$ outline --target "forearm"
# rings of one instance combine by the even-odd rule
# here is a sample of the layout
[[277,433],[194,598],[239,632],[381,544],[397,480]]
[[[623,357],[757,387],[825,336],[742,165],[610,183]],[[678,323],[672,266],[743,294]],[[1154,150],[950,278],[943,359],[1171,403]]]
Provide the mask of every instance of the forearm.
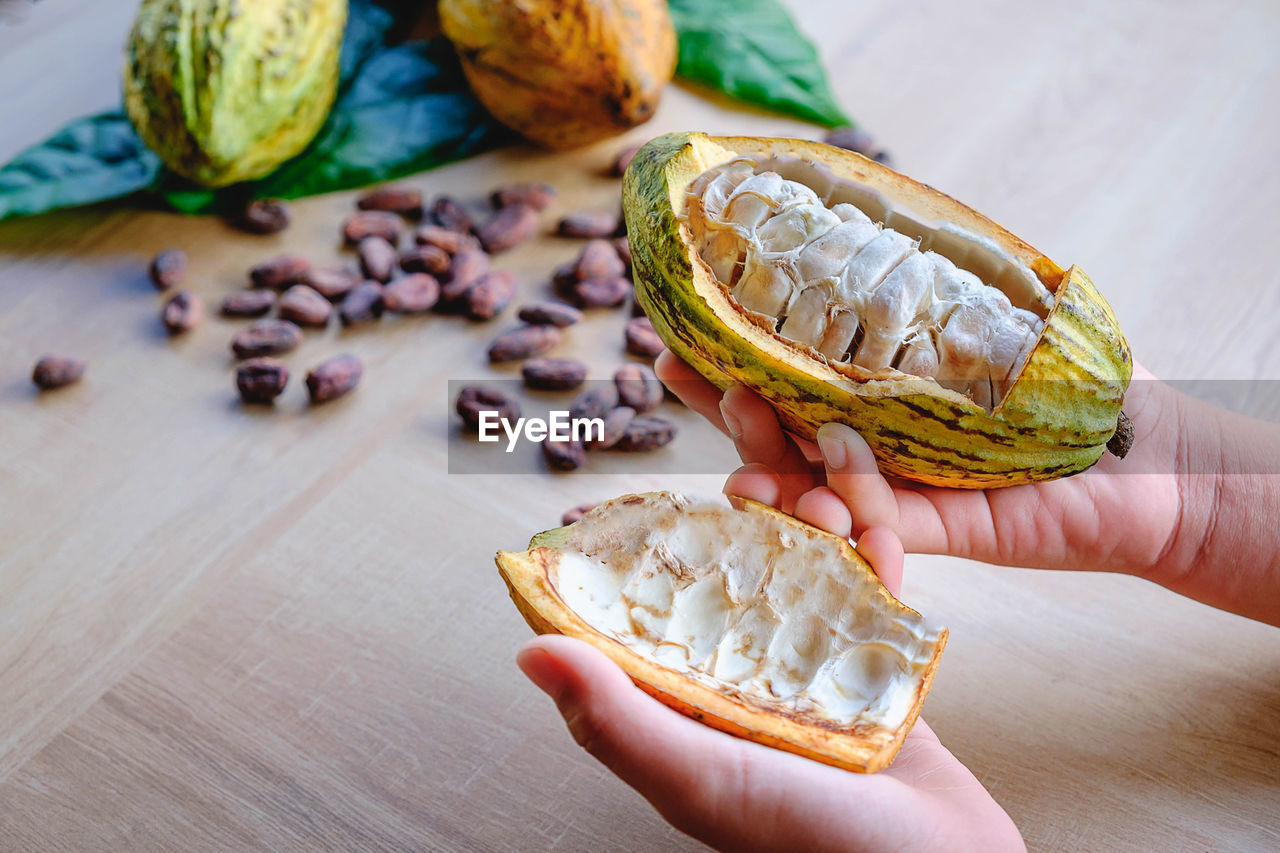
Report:
[[1280,428],[1178,394],[1179,449],[1176,463],[1180,508],[1176,531],[1150,578],[1177,592],[1226,610],[1280,626]]

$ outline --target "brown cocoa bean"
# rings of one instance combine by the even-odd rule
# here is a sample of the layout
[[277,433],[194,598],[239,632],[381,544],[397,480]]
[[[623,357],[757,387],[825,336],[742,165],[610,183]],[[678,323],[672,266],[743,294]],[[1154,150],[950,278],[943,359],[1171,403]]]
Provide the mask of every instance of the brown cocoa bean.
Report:
[[466,386],[460,391],[455,405],[455,409],[467,428],[473,431],[479,431],[481,416],[483,412],[495,412],[499,421],[507,421],[513,423],[520,418],[520,411],[517,401],[498,390],[481,386]]
[[162,323],[170,335],[175,335],[188,331],[198,325],[204,317],[204,305],[200,297],[188,290],[182,290],[174,294],[165,304],[162,309],[161,316]]
[[888,165],[892,162],[888,151],[879,145],[870,134],[860,128],[848,127],[832,129],[825,136],[823,141],[827,144],[853,151],[881,163]]
[[361,196],[357,202],[357,207],[364,211],[374,210],[391,212],[412,219],[420,218],[423,212],[422,197],[419,191],[410,187],[392,185],[375,189]]
[[638,357],[654,359],[666,348],[647,317],[635,317],[627,322],[624,333],[627,352]]
[[500,208],[518,204],[522,204],[536,211],[545,210],[557,197],[557,190],[547,183],[535,182],[528,182],[503,186],[494,191],[491,196],[491,201],[495,208]]
[[572,306],[561,303],[546,301],[525,304],[519,310],[518,316],[522,321],[533,324],[548,324],[563,328],[573,325],[581,321],[583,317],[582,312]]
[[288,368],[281,362],[271,358],[254,358],[239,365],[236,372],[236,385],[243,402],[254,404],[269,404],[285,390],[289,376]]
[[521,370],[525,385],[531,389],[556,391],[561,390],[569,390],[579,387],[585,380],[588,370],[588,366],[579,360],[564,358],[531,358],[523,363]]
[[326,360],[309,371],[305,379],[311,403],[316,404],[327,402],[342,396],[354,389],[362,377],[363,369],[362,364],[353,354],[342,354]]
[[391,243],[379,236],[369,236],[360,241],[357,249],[361,270],[366,278],[381,282],[389,281],[397,265],[398,257],[395,248]]
[[436,198],[431,207],[431,220],[440,227],[463,234],[472,233],[475,229],[474,222],[463,206],[451,197],[443,195]]
[[278,199],[265,198],[252,200],[237,217],[232,219],[232,225],[246,232],[263,235],[275,234],[287,228],[290,223],[290,212],[286,203]]
[[408,273],[426,273],[436,276],[441,275],[449,270],[451,263],[451,258],[448,252],[436,245],[426,244],[402,252],[399,261],[400,268]]
[[598,383],[593,383],[593,386],[579,393],[570,405],[569,411],[571,419],[584,419],[603,418],[607,412],[618,406],[618,398],[616,390],[612,384]]
[[625,435],[630,425],[637,415],[633,408],[626,406],[618,406],[605,413],[602,418],[604,423],[602,435],[598,440],[594,440],[587,443],[588,449],[606,449],[611,448],[618,444]]
[[264,315],[273,307],[277,299],[275,291],[260,289],[251,289],[233,293],[224,298],[221,304],[221,313],[226,316],[233,317],[255,317]]
[[289,287],[280,298],[278,316],[282,319],[292,321],[302,326],[322,326],[326,325],[332,312],[332,305],[321,293],[304,284],[300,284]]
[[568,262],[559,266],[554,270],[551,282],[554,293],[562,298],[570,300],[574,299],[573,288],[580,281],[575,271],[575,262]]
[[343,224],[343,238],[348,245],[356,245],[366,238],[372,236],[377,236],[394,245],[399,239],[403,226],[401,218],[394,213],[380,210],[366,210],[348,217]]
[[562,527],[574,523],[581,519],[587,512],[599,505],[599,503],[587,503],[572,508],[568,510],[562,515],[561,520]]
[[180,249],[166,249],[156,254],[149,266],[149,276],[156,289],[162,291],[168,290],[180,283],[185,275],[187,267],[187,255]]
[[437,303],[440,293],[439,283],[432,275],[425,273],[413,273],[393,281],[384,287],[382,294],[384,306],[386,310],[398,313],[414,314],[428,311]]
[[80,380],[84,374],[87,365],[84,360],[67,356],[45,355],[35,364],[32,374],[32,381],[42,390],[51,390],[72,384]]
[[343,299],[339,306],[339,315],[343,326],[351,326],[374,321],[380,317],[383,312],[383,286],[376,281],[366,280],[356,285]]
[[555,347],[562,339],[563,333],[558,327],[547,325],[525,325],[510,330],[498,336],[491,344],[488,350],[488,357],[491,362],[498,363],[519,360],[543,354]]
[[337,300],[344,296],[361,280],[361,276],[356,270],[349,267],[327,267],[308,271],[303,282],[331,301]]
[[614,381],[621,403],[634,409],[639,413],[645,413],[657,407],[664,398],[664,387],[651,368],[645,364],[626,364],[615,373]]
[[634,417],[627,426],[623,435],[615,446],[619,450],[638,452],[648,452],[664,446],[674,440],[675,428],[671,422],[656,417]]
[[618,227],[618,218],[615,214],[601,211],[578,211],[566,215],[560,219],[557,228],[557,233],[562,236],[574,238],[604,238],[612,236]]
[[642,146],[640,145],[632,145],[624,148],[618,153],[611,166],[610,173],[613,177],[622,177],[630,163]]
[[477,235],[485,252],[494,253],[506,251],[521,243],[533,235],[537,226],[537,214],[534,209],[526,205],[517,203],[501,208],[477,230]]
[[294,349],[302,340],[302,331],[297,325],[289,321],[273,319],[265,319],[254,322],[236,335],[231,344],[232,351],[239,358],[250,358],[280,354]]
[[472,234],[453,230],[437,225],[429,224],[419,227],[414,234],[415,242],[421,246],[434,246],[443,250],[449,254],[454,255],[466,249],[480,249],[480,243]]
[[611,242],[604,239],[594,239],[586,244],[574,264],[573,273],[580,280],[620,277],[624,275],[626,267]]
[[585,464],[586,460],[585,448],[581,442],[575,441],[554,441],[547,439],[542,442],[544,457],[549,467],[559,471],[570,471],[578,468]]
[[515,281],[514,274],[506,270],[497,270],[482,276],[467,292],[467,315],[474,320],[490,320],[506,308],[515,295]]
[[270,259],[255,266],[250,270],[249,277],[256,287],[280,288],[304,281],[311,268],[310,262],[304,257],[293,254],[285,254]]
[[455,311],[468,309],[467,295],[471,288],[489,271],[489,257],[482,249],[465,249],[454,256],[452,264],[448,272],[441,277],[441,296],[436,308],[442,311]]
[[632,292],[632,284],[627,279],[619,277],[596,278],[575,282],[570,291],[570,298],[579,308],[607,308],[616,307],[623,304]]
[[614,248],[627,271],[630,272],[632,265],[632,260],[628,237],[616,237],[612,241]]

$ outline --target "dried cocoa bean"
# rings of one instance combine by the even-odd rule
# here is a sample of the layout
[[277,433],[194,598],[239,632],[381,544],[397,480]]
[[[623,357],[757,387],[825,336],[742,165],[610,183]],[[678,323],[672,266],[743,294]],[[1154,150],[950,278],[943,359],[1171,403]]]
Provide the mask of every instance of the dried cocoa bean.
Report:
[[611,384],[593,383],[593,387],[587,389],[577,395],[571,404],[569,410],[571,419],[582,419],[603,418],[607,412],[618,406],[618,398],[616,390]]
[[377,236],[393,244],[397,242],[404,226],[400,217],[391,212],[379,210],[362,211],[347,218],[343,226],[343,237],[347,244],[356,245],[366,238],[372,236]]
[[542,442],[544,457],[547,463],[552,469],[560,471],[570,471],[578,468],[585,464],[586,460],[585,448],[581,442],[575,441],[554,441],[547,439]]
[[73,384],[81,379],[87,367],[85,360],[67,356],[45,355],[33,366],[32,381],[42,390],[51,390]]
[[432,275],[425,273],[413,273],[393,281],[384,287],[382,294],[384,306],[386,310],[398,313],[414,314],[428,311],[437,303],[440,293],[439,283]]
[[278,316],[282,319],[292,321],[302,326],[323,326],[327,323],[332,312],[332,305],[321,293],[304,284],[300,284],[289,287],[280,298]]
[[434,276],[441,275],[449,270],[451,263],[451,258],[448,252],[438,246],[427,244],[401,252],[399,262],[401,269],[409,273],[428,273]]
[[604,424],[602,438],[587,443],[588,449],[605,449],[612,448],[620,442],[625,435],[630,425],[637,415],[636,411],[632,408],[627,406],[618,406],[605,413],[602,417]]
[[434,246],[443,250],[449,254],[454,255],[466,249],[480,249],[479,241],[471,234],[448,229],[439,225],[430,224],[419,227],[414,234],[415,242],[421,246]]
[[232,351],[239,358],[250,358],[281,354],[295,348],[302,341],[302,331],[297,325],[289,321],[273,319],[265,319],[254,322],[236,335],[231,344]]
[[587,365],[578,360],[565,358],[531,358],[522,364],[522,374],[525,385],[531,389],[556,391],[561,390],[569,390],[579,387],[585,380],[588,370]]
[[472,219],[463,206],[449,196],[442,195],[435,199],[431,208],[431,220],[440,227],[463,234],[474,232],[475,227]]
[[282,200],[266,198],[251,201],[238,216],[231,221],[236,227],[247,232],[262,235],[275,234],[287,228],[290,223],[290,214],[288,206]]
[[614,380],[621,403],[634,409],[639,413],[645,413],[657,407],[664,399],[664,387],[651,368],[646,365],[636,364],[626,364],[615,373]]
[[251,289],[233,293],[224,298],[221,304],[221,313],[226,316],[233,317],[255,317],[264,315],[273,307],[278,297],[274,291],[261,289]]
[[467,313],[472,320],[488,320],[493,318],[509,304],[515,295],[515,277],[510,271],[498,270],[489,273],[480,278],[467,292]]
[[508,331],[498,336],[491,344],[488,350],[488,357],[491,362],[498,363],[519,360],[542,354],[552,349],[561,341],[563,334],[558,327],[547,325],[524,325]]
[[627,279],[619,277],[594,278],[574,283],[570,291],[570,299],[581,308],[610,308],[622,305],[633,290],[632,284]]
[[456,311],[468,308],[467,293],[489,270],[489,256],[479,248],[463,250],[454,256],[450,269],[441,279],[441,297],[437,305],[439,311]]
[[562,515],[561,520],[562,527],[577,522],[589,511],[599,505],[598,503],[587,503],[572,508],[568,510]]
[[642,146],[640,145],[632,145],[622,149],[618,154],[613,162],[609,173],[614,177],[622,177],[631,161]]
[[557,228],[557,233],[562,236],[576,238],[606,238],[612,236],[618,227],[618,218],[616,214],[599,211],[579,211],[568,214],[560,219]]
[[653,417],[634,417],[627,426],[622,437],[615,446],[619,450],[639,452],[651,451],[670,443],[675,437],[675,426],[668,421]]
[[327,299],[333,301],[345,296],[355,285],[361,281],[361,275],[355,270],[348,267],[326,267],[328,268],[312,269],[305,275],[304,282]]
[[366,280],[356,285],[343,299],[339,306],[339,315],[343,326],[351,326],[374,321],[380,317],[383,312],[383,286],[376,281]]
[[165,304],[162,309],[161,316],[162,323],[170,335],[175,335],[188,331],[198,325],[204,317],[204,305],[200,297],[188,290],[182,290],[174,294]]
[[455,407],[465,426],[472,431],[479,431],[481,415],[485,411],[497,412],[498,420],[514,423],[520,416],[520,410],[517,401],[500,391],[482,386],[465,386],[459,393]]
[[869,133],[859,128],[849,127],[832,129],[825,136],[823,141],[827,144],[853,151],[888,166],[891,162],[891,158],[887,150],[880,146]]
[[497,253],[509,250],[532,236],[537,228],[537,214],[533,208],[526,205],[517,203],[502,207],[476,231],[483,248],[490,253]]
[[187,255],[180,249],[166,249],[156,254],[149,266],[149,276],[156,289],[162,291],[168,290],[180,283],[185,275],[187,267]]
[[306,258],[293,254],[284,254],[265,261],[252,268],[249,274],[251,280],[256,287],[280,288],[304,281],[311,269],[311,264]]
[[628,321],[624,332],[627,352],[639,357],[652,359],[656,357],[666,348],[647,317],[637,317]]
[[583,317],[582,312],[572,306],[556,302],[544,301],[524,305],[519,310],[518,316],[522,321],[533,324],[548,324],[563,328],[573,325],[581,321]]
[[246,403],[259,404],[269,404],[285,390],[289,376],[288,368],[281,362],[271,358],[254,358],[239,365],[236,372],[236,385],[242,400]]
[[632,260],[628,237],[616,237],[612,241],[615,250],[629,273],[632,267]]
[[363,370],[362,363],[352,354],[342,354],[329,359],[308,371],[305,382],[307,386],[311,404],[317,404],[327,402],[342,396],[353,390],[361,379]]
[[374,210],[391,212],[412,219],[420,218],[423,212],[422,197],[418,190],[403,186],[385,186],[373,190],[360,197],[357,202],[357,207],[364,211]]
[[617,251],[609,240],[602,239],[594,239],[586,244],[574,264],[573,273],[580,280],[620,277],[624,275],[626,268]]
[[397,265],[398,257],[395,248],[391,243],[379,236],[369,236],[359,242],[357,250],[361,269],[366,278],[381,282],[389,281]]
[[543,211],[557,198],[557,190],[547,183],[535,182],[508,185],[500,187],[491,194],[491,202],[496,208],[500,208],[518,204],[522,204],[536,211]]
[[554,270],[551,282],[554,293],[565,299],[574,299],[573,288],[580,281],[575,271],[575,262],[568,262],[559,266]]

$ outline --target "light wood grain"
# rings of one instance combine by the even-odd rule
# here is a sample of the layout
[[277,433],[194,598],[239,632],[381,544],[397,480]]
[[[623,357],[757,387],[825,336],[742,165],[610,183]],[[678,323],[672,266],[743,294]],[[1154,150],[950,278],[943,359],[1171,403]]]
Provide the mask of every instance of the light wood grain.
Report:
[[[572,504],[648,487],[716,491],[735,458],[718,433],[671,405],[682,435],[663,457],[663,470],[637,474],[608,463],[572,476],[551,476],[522,456],[507,475],[448,475],[448,380],[502,376],[484,363],[484,344],[508,319],[484,326],[438,317],[386,320],[375,330],[315,333],[287,360],[297,374],[327,354],[349,349],[366,360],[366,380],[351,399],[311,412],[295,383],[274,413],[244,411],[235,401],[226,342],[239,324],[216,317],[182,341],[164,336],[142,268],[155,250],[175,244],[191,254],[192,286],[212,303],[241,283],[247,266],[285,247],[337,260],[337,225],[355,194],[342,193],[295,203],[296,225],[279,237],[251,238],[212,220],[108,207],[0,224],[0,610],[0,850],[242,850],[246,849],[669,850],[699,847],[666,826],[642,800],[574,747],[552,707],[514,668],[513,652],[528,634],[492,567],[492,551],[520,545]],[[1280,15],[1274,4],[922,2],[792,3],[831,69],[840,101],[890,145],[901,168],[987,213],[1060,262],[1084,265],[1114,304],[1140,360],[1166,378],[1276,378],[1280,298],[1271,230],[1280,195],[1274,157],[1280,137]],[[1130,578],[992,568],[944,558],[911,558],[905,600],[952,628],[951,641],[924,713],[947,744],[983,780],[1037,850],[1270,850],[1280,845],[1280,631],[1211,610]],[[118,96],[119,51],[133,3],[41,0],[18,26],[0,26],[0,160]],[[617,184],[598,175],[620,141],[561,156],[515,148],[414,178],[425,190],[474,197],[504,180],[540,178],[560,186],[559,211],[616,204]],[[668,129],[811,134],[812,129],[673,89],[637,140]],[[574,328],[560,352],[590,357],[600,378],[621,362],[619,313]],[[527,295],[544,293],[547,270],[574,254],[575,243],[546,238],[504,257]],[[37,398],[26,374],[45,350],[77,352],[91,361],[82,385]]]

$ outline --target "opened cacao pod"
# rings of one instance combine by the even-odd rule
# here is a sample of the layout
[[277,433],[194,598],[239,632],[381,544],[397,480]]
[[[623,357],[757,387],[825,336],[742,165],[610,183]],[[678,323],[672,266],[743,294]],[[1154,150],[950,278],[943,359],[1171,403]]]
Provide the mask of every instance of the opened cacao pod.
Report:
[[871,773],[889,764],[920,712],[948,634],[895,599],[847,541],[744,498],[698,500],[669,492],[624,496],[596,507],[574,524],[536,535],[524,553],[498,552],[497,564],[515,603],[535,632],[564,634],[588,642],[616,662],[639,687],[680,712],[726,732],[842,768]]
[[686,132],[654,138],[633,159],[624,178],[624,204],[638,299],[666,345],[719,387],[741,382],[771,402],[787,430],[809,439],[823,422],[844,422],[864,435],[886,473],[936,485],[983,488],[1051,479],[1081,471],[1098,461],[1116,430],[1132,370],[1131,351],[1108,304],[1078,266],[1065,270],[1002,227],[947,196],[856,153],[809,141],[762,138],[719,138]]

